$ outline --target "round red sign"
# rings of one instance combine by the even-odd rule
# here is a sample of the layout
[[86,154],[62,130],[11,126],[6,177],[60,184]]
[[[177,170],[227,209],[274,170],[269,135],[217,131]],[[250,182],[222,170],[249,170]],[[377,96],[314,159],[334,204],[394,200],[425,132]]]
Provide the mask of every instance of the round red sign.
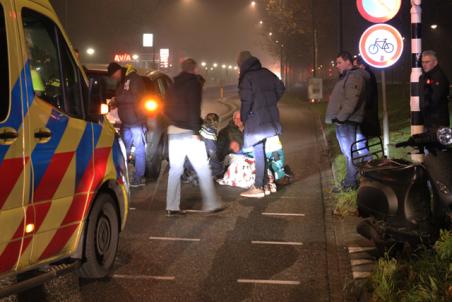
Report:
[[377,68],[386,68],[396,63],[400,58],[402,54],[404,45],[403,43],[403,39],[399,31],[395,28],[387,24],[375,24],[377,25],[370,26],[363,34],[360,39],[359,46],[360,56],[370,65]]
[[357,4],[358,10],[363,17],[367,20],[374,23],[381,23],[386,22],[390,20],[395,17],[400,9],[401,5],[401,0],[357,0]]

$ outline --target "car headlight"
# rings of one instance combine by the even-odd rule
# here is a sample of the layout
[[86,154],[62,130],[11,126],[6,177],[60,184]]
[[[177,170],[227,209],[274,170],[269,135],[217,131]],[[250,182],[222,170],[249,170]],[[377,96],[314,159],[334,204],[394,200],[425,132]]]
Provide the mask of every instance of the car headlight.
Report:
[[450,128],[444,127],[437,130],[437,138],[438,140],[441,144],[446,146],[452,144],[452,129]]

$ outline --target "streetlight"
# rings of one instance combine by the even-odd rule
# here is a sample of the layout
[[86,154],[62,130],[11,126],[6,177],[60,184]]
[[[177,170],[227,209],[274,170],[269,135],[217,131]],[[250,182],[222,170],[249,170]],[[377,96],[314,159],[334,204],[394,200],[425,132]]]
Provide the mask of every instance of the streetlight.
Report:
[[438,28],[438,25],[437,24],[433,24],[429,27],[434,30]]
[[262,19],[261,21],[260,19],[259,24],[262,25],[263,23]]
[[217,65],[219,64],[215,63],[213,64],[213,68],[215,68],[219,66]]
[[139,59],[139,55],[137,54],[133,54],[132,57],[132,59],[136,61],[137,60]]
[[202,62],[201,65],[202,67],[206,67],[207,63],[206,62]]
[[228,69],[232,69],[233,68],[231,64],[230,66],[229,64]]
[[95,54],[95,50],[92,48],[88,48],[86,51],[86,52],[89,56],[93,56]]
[[269,32],[268,35],[271,36],[274,34],[271,32]]
[[227,67],[224,63],[222,66],[223,70],[224,69]]
[[252,7],[255,7],[256,6],[256,2],[254,1],[252,1],[251,4]]

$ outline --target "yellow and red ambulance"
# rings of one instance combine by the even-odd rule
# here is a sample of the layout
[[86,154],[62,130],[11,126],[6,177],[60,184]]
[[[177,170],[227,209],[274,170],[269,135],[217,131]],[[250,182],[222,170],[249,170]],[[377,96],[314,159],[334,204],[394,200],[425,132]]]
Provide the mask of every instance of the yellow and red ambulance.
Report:
[[124,147],[111,124],[100,113],[98,99],[94,92],[94,83],[89,84],[55,13],[48,1],[40,0],[0,0],[0,277],[12,276],[54,263],[61,263],[74,259],[81,263],[80,275],[84,277],[105,277],[114,263],[118,244],[119,233],[124,227],[128,211],[129,192]]

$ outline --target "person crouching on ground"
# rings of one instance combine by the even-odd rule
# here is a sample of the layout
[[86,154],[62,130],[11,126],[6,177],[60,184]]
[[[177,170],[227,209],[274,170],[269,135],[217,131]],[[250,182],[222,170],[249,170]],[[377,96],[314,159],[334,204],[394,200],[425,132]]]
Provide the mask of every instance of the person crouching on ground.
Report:
[[181,63],[182,72],[174,78],[174,85],[169,89],[165,112],[169,120],[170,126],[168,127],[169,147],[169,159],[170,167],[168,179],[168,184],[166,205],[167,215],[169,216],[186,214],[180,208],[181,184],[181,177],[184,171],[184,162],[187,157],[198,175],[203,202],[203,211],[208,212],[217,212],[223,210],[224,206],[215,189],[211,171],[209,165],[205,144],[200,138],[199,133],[201,126],[201,118],[202,86],[203,81],[201,76],[196,74],[197,64],[195,60],[191,59],[186,59]]

